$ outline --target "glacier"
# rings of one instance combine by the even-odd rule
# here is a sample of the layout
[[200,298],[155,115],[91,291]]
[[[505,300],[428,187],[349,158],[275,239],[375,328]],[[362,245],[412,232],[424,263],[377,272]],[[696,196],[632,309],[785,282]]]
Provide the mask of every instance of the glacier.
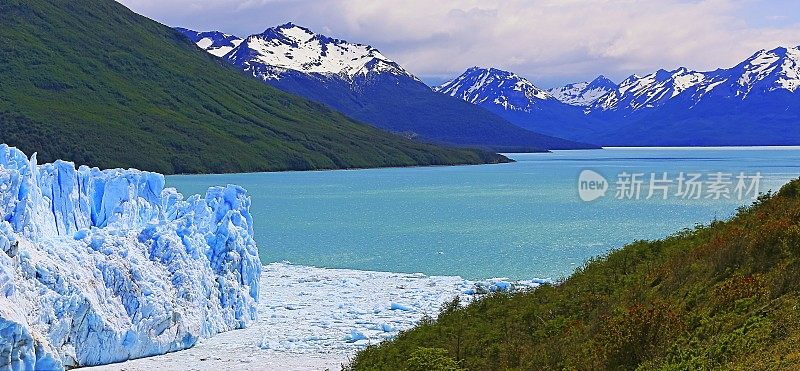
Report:
[[233,185],[210,188],[204,197],[196,195],[185,198],[173,188],[165,188],[164,175],[136,170],[100,170],[63,161],[38,165],[35,154],[29,158],[16,148],[0,144],[0,370],[58,369],[107,364],[190,348],[201,339],[226,331],[246,327],[257,319],[261,265],[254,239],[249,197],[244,189]]

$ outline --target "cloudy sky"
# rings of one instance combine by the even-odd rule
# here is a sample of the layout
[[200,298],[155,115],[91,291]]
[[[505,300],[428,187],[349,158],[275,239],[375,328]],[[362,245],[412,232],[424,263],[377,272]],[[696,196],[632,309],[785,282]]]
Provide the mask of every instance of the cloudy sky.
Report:
[[329,36],[372,45],[429,83],[437,83],[459,74],[472,65],[504,68],[529,78],[542,87],[590,79],[601,73],[617,81],[635,73],[642,74],[662,68],[671,69],[683,66],[700,71],[733,66],[759,49],[800,45],[800,2],[793,0],[514,0],[505,1],[441,0],[317,0],[118,0],[134,11],[171,26],[180,26],[200,30],[218,30],[242,36],[261,32],[266,28],[291,21]]

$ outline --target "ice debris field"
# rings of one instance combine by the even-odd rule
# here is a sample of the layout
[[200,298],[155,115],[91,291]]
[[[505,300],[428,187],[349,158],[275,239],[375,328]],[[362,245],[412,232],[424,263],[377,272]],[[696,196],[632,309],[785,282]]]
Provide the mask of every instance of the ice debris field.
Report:
[[2,145],[0,149],[0,369],[24,370],[33,369],[55,370],[72,367],[103,364],[190,348],[200,339],[225,331],[244,327],[256,319],[261,268],[252,234],[252,221],[249,211],[250,201],[243,189],[233,186],[210,188],[204,198],[197,195],[185,198],[174,189],[165,189],[163,175],[135,170],[101,170],[59,161],[52,164],[37,165],[35,155],[29,159],[19,150]]
[[412,274],[317,268],[280,263],[274,263],[264,266],[261,279],[261,296],[258,305],[259,319],[248,328],[220,334],[202,341],[193,349],[91,369],[91,371],[104,370],[150,371],[155,369],[164,370],[339,370],[361,348],[396,336],[399,331],[410,329],[425,315],[435,317],[443,304],[458,296],[465,302],[472,300],[476,291],[512,290],[521,287],[535,287],[546,280],[525,281],[512,283],[498,278],[475,283],[458,277],[441,277]]

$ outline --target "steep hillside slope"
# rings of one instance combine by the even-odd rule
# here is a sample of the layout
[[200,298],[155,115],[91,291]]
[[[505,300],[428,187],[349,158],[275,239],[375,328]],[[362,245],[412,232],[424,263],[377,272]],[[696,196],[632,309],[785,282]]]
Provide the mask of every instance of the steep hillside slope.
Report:
[[0,142],[16,146],[28,153],[39,152],[39,160],[50,161],[60,158],[102,167],[133,167],[165,173],[224,172],[477,163],[504,161],[503,157],[476,151],[445,149],[404,139],[355,122],[318,104],[286,94],[253,80],[197,48],[180,33],[134,13],[112,0],[13,0],[0,3]]
[[545,286],[530,292],[492,295],[462,308],[455,302],[445,308],[436,321],[429,321],[387,343],[369,348],[358,355],[352,366],[358,370],[420,369],[421,365],[441,369],[593,369],[796,369],[800,366],[800,233],[800,179],[786,185],[776,195],[762,197],[755,205],[743,209],[731,220],[683,231],[663,240],[637,242],[588,263],[567,280],[557,286]]

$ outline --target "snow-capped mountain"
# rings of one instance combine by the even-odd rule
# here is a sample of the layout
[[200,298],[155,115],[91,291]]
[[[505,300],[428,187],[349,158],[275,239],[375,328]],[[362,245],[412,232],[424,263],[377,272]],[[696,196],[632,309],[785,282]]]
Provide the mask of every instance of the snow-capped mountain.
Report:
[[617,88],[615,83],[602,75],[590,82],[581,82],[546,90],[536,86],[529,80],[511,72],[493,68],[472,67],[456,78],[434,88],[435,91],[461,99],[470,103],[483,106],[489,108],[498,107],[505,111],[513,111],[530,113],[536,110],[541,110],[548,106],[553,107],[559,107],[561,103],[572,106],[587,107]]
[[621,83],[617,90],[612,92],[598,100],[591,106],[591,111],[616,111],[625,114],[642,110],[657,108],[669,102],[682,101],[685,109],[690,109],[705,101],[723,99],[735,101],[743,101],[754,95],[758,96],[780,91],[794,93],[800,85],[800,47],[790,48],[781,47],[771,50],[761,50],[734,67],[707,72],[691,71],[684,67],[671,71],[662,70],[643,76],[633,75]]
[[392,132],[429,141],[489,148],[508,151],[596,147],[530,132],[514,125],[498,116],[478,107],[433,91],[415,76],[372,46],[349,42],[315,33],[308,29],[291,23],[287,23],[248,37],[222,57],[228,62],[268,84],[279,89],[326,105],[352,118]]
[[592,105],[599,99],[617,88],[617,84],[604,76],[601,75],[590,82],[581,82],[569,84],[561,87],[552,88],[547,90],[550,95],[562,102],[574,106],[587,107]]
[[554,97],[546,91],[537,87],[528,80],[510,72],[492,68],[472,67],[456,78],[432,89],[437,92],[458,98],[473,104],[480,105],[488,103],[499,106],[506,110],[530,112],[538,106],[537,102],[546,101],[554,101]]
[[[528,130],[554,136],[558,133],[570,135],[574,132],[582,132],[586,130],[586,125],[582,125],[584,119],[581,107],[577,107],[561,101],[548,91],[535,86],[531,81],[511,72],[492,68],[472,67],[456,78],[433,89],[439,93],[454,97],[479,106],[502,117],[516,125]],[[586,89],[587,94],[593,89]],[[603,82],[598,81],[598,85]]]
[[231,35],[216,31],[206,32],[198,32],[183,28],[177,28],[175,29],[187,36],[192,41],[198,45],[202,49],[218,57],[221,57],[227,54],[242,42],[243,40],[237,36]]
[[622,110],[632,112],[641,109],[656,107],[687,91],[696,91],[692,88],[704,86],[705,88],[700,91],[700,95],[706,92],[709,84],[704,83],[709,76],[699,72],[691,71],[682,67],[672,71],[660,70],[654,73],[643,76],[634,75],[621,82],[618,88],[597,99],[589,106],[591,110]]
[[[607,145],[738,145],[800,144],[800,92],[800,47],[759,51],[734,67],[706,72],[693,71],[683,67],[669,71],[662,69],[650,74],[630,76],[618,85],[601,76],[589,83],[577,83],[545,91],[526,94],[509,87],[534,87],[532,83],[510,72],[479,73],[473,68],[436,90],[485,108],[526,129],[568,139]],[[574,109],[551,103],[555,100]]]
[[800,46],[792,48],[786,48],[780,47],[769,51],[761,50],[740,64],[731,69],[731,76],[736,78],[735,83],[731,84],[735,88],[735,95],[745,99],[752,93],[759,94],[779,90],[783,90],[794,93],[800,86]]
[[384,73],[415,78],[396,63],[383,55],[377,49],[367,45],[353,43],[317,34],[306,28],[289,23],[276,27],[270,28],[260,34],[249,36],[234,50],[226,57],[232,64],[240,66],[247,71],[252,71],[264,80],[278,79],[288,71],[339,77],[351,80],[358,76],[366,76],[372,73],[377,74]]

